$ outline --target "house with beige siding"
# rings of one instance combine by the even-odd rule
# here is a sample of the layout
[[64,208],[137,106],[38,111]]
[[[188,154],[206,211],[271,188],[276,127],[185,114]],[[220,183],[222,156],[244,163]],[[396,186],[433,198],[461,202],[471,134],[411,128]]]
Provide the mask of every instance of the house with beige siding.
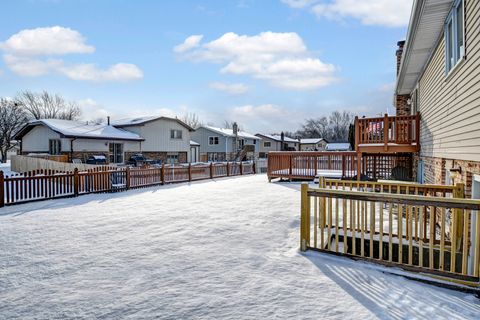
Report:
[[478,23],[480,19],[480,0],[415,0],[406,40],[398,43],[397,58],[397,76],[395,96],[397,116],[420,114],[420,153],[414,157],[414,168],[418,182],[450,184],[454,182],[465,182],[467,194],[475,193],[480,196],[480,30]]
[[[146,117],[140,117],[117,120],[112,122],[113,126],[136,134],[142,137],[144,140],[141,145],[141,153],[150,159],[158,160],[164,163],[185,163],[190,161],[191,157],[191,133],[195,130],[177,118],[173,118],[161,116],[148,116]],[[126,155],[127,159],[132,153],[127,151]]]
[[261,139],[259,147],[259,158],[267,158],[268,152],[275,151],[299,151],[299,144],[300,144],[299,140],[294,139],[284,136],[282,141],[282,135],[278,135],[260,134],[261,133],[254,135]]
[[104,155],[108,163],[124,163],[125,159],[125,154],[132,153],[137,153],[141,151],[141,145],[144,140],[141,136],[135,133],[114,127],[107,124],[90,124],[86,122],[54,119],[43,119],[31,121],[21,128],[14,138],[20,142],[20,149],[19,153],[24,155],[33,154],[68,155],[70,160],[75,159],[81,159],[84,163],[88,157],[92,155]]
[[325,151],[326,146],[328,142],[328,141],[322,138],[306,138],[300,140],[300,151]]

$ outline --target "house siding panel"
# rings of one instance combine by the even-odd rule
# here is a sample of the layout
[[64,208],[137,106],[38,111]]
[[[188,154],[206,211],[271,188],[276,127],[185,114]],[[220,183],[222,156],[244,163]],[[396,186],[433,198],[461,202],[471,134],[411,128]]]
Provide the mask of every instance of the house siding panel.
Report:
[[[49,139],[60,139],[60,135],[47,127],[43,126],[35,126],[30,132],[23,137],[22,142],[22,153],[35,152],[49,152]],[[63,152],[67,146],[62,140],[61,146]]]
[[447,77],[445,73],[445,43],[443,36],[436,49],[419,82],[419,95],[420,101],[419,110],[422,116],[421,133],[421,156],[429,157],[450,158],[462,160],[480,161],[480,27],[478,23],[480,16],[480,2],[473,0],[465,0],[466,18],[466,59],[459,64]]

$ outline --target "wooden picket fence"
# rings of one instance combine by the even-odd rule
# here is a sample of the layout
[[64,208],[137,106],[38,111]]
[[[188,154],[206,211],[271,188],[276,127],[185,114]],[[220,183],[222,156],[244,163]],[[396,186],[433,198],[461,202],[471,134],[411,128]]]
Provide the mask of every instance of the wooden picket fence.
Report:
[[[359,182],[346,183],[322,180],[319,188],[311,188],[306,184],[302,184],[301,193],[301,214],[300,241],[301,251],[314,250],[373,262],[389,266],[399,267],[405,270],[430,276],[432,280],[448,281],[457,285],[480,288],[480,280],[480,201],[463,198],[463,185],[445,186],[402,184],[396,186]],[[359,184],[370,184],[369,188]],[[447,216],[451,216],[451,220],[447,222]],[[449,236],[446,229],[450,230]]]
[[34,201],[71,197],[91,193],[114,192],[123,191],[134,188],[138,188],[171,183],[187,182],[222,177],[255,174],[255,164],[251,162],[227,162],[190,165],[163,165],[159,167],[135,168],[101,167],[86,171],[80,171],[76,169],[72,172],[61,172],[50,170],[38,170],[6,177],[0,170],[0,207]]

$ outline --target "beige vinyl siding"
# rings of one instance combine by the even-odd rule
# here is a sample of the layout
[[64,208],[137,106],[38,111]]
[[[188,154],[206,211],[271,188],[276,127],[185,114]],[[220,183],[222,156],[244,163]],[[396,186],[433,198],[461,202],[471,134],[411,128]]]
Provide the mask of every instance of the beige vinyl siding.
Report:
[[466,17],[465,21],[466,49],[466,59],[460,62],[451,73],[445,76],[445,40],[443,36],[421,78],[419,84],[419,99],[420,103],[419,110],[421,114],[421,155],[465,160],[480,161],[480,23],[480,1],[472,0],[465,0]]

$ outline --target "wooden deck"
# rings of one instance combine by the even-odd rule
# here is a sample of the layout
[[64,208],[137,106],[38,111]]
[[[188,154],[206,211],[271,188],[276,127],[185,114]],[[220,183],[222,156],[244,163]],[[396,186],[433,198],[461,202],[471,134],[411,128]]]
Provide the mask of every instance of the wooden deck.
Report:
[[357,153],[414,153],[420,150],[419,136],[420,134],[420,114],[412,116],[391,116],[385,115],[384,117],[372,118],[355,118],[355,149]]

